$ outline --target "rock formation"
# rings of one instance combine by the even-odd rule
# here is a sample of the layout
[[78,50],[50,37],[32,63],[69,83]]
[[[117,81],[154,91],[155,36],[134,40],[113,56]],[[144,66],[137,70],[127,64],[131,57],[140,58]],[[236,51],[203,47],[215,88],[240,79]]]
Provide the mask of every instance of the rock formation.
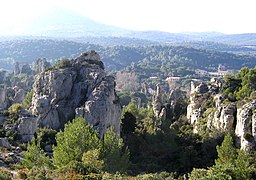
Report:
[[210,129],[213,128],[221,132],[232,132],[234,129],[234,125],[236,117],[236,107],[234,104],[230,103],[226,104],[223,104],[218,106],[216,111],[215,111],[208,115],[207,127]]
[[[256,143],[256,100],[252,100],[245,103],[242,101],[239,103],[244,103],[241,107],[237,108],[237,105],[234,103],[224,101],[225,97],[223,94],[218,93],[218,88],[221,88],[221,83],[215,80],[210,82],[212,83],[208,86],[208,92],[204,85],[195,86],[192,81],[191,86],[190,103],[187,108],[187,118],[193,126],[193,132],[198,134],[198,127],[200,124],[201,120],[206,120],[208,130],[216,131],[224,133],[231,132],[235,132],[237,145],[241,147],[241,149],[247,150],[251,150],[255,147]],[[204,107],[210,97],[213,104],[209,106]]]
[[217,78],[212,78],[210,83],[206,84],[201,82],[198,86],[195,86],[194,82],[191,82],[190,102],[187,108],[187,118],[190,122],[190,123],[194,125],[194,132],[197,133],[198,123],[203,117],[207,119],[207,128],[212,129],[222,132],[230,132],[234,129],[234,125],[236,117],[236,106],[231,103],[223,103],[224,99],[224,95],[218,94],[221,87],[221,83]]
[[162,97],[161,94],[161,90],[159,85],[157,85],[157,88],[156,92],[153,97],[153,101],[152,103],[154,115],[156,118],[155,126],[158,127],[160,127],[162,123],[166,118],[166,109],[163,105]]
[[55,129],[63,128],[64,124],[76,117],[82,116],[98,130],[101,136],[111,127],[113,127],[115,132],[120,133],[120,125],[121,109],[118,98],[115,92],[115,84],[113,76],[107,76],[102,62],[97,52],[91,51],[92,52],[84,53],[79,57],[67,63],[47,71],[40,73],[36,78],[33,87],[34,92],[32,100],[31,113],[38,117],[37,121],[38,127],[47,127]]
[[242,149],[249,150],[250,150],[255,146],[256,138],[256,111],[255,113],[256,105],[256,101],[253,101],[243,105],[242,107],[237,109],[237,123],[235,131],[235,133],[239,140],[239,143]]
[[36,60],[33,64],[33,69],[37,74],[42,72],[44,71],[52,65],[44,58],[45,59],[40,59]]

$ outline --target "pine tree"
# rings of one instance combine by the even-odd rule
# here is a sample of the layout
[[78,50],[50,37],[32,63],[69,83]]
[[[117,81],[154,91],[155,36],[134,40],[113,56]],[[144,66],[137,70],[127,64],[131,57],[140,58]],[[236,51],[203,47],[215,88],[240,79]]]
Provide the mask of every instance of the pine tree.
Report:
[[56,141],[57,145],[53,147],[53,160],[54,164],[58,167],[61,167],[66,165],[71,161],[82,161],[82,158],[83,154],[89,150],[98,149],[100,149],[102,144],[97,134],[91,125],[85,123],[85,120],[82,118],[76,118],[71,122],[65,125],[64,132],[60,131],[56,136]]
[[122,139],[117,137],[115,133],[114,134],[113,129],[109,129],[111,130],[107,131],[104,137],[103,144],[103,158],[105,163],[105,167],[108,172],[113,173],[118,172],[116,171],[122,172],[126,170],[128,168],[129,164],[129,152],[128,148],[124,147],[124,144]]

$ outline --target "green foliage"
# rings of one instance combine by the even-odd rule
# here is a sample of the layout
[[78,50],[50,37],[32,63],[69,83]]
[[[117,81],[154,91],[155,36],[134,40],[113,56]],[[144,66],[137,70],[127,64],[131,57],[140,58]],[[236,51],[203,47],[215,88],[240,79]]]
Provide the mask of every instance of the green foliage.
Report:
[[256,83],[255,85],[256,77],[256,67],[252,69],[250,69],[247,67],[243,67],[238,74],[234,75],[229,75],[225,77],[224,78],[224,84],[222,90],[222,91],[228,98],[231,101],[244,100],[242,99],[253,97],[253,95],[251,95],[256,89]]
[[21,160],[23,166],[29,169],[31,169],[36,166],[37,167],[41,168],[42,167],[46,167],[51,168],[52,166],[50,158],[46,156],[46,155],[42,149],[41,149],[39,144],[36,144],[35,140],[33,138],[31,142],[27,147],[27,151],[23,151],[21,154],[25,157]]
[[84,153],[82,158],[82,162],[86,169],[87,169],[87,173],[99,173],[103,170],[104,166],[104,161],[100,159],[100,150],[98,149],[93,149],[95,150],[90,150]]
[[247,152],[243,150],[237,150],[233,145],[233,139],[231,135],[227,134],[224,139],[221,145],[222,146],[217,146],[218,155],[218,159],[215,162],[216,164],[208,169],[209,170],[203,169],[194,169],[191,173],[189,177],[191,178],[189,179],[223,179],[233,179],[237,180],[246,179],[253,179],[254,173],[256,169],[254,164],[252,155],[251,155]]
[[84,174],[88,173],[86,171],[86,169],[84,165],[81,161],[72,160],[65,165],[60,168],[59,171],[63,173],[75,173]]
[[57,68],[63,68],[71,66],[70,60],[65,58],[64,59],[58,60],[54,67]]
[[44,128],[37,128],[36,131],[35,136],[34,134],[35,138],[35,139],[38,144],[40,144],[40,146],[43,150],[44,149],[46,145],[56,145],[56,141],[55,137],[57,133],[57,131],[52,129]]
[[114,129],[109,129],[104,136],[103,143],[103,158],[105,163],[105,167],[108,172],[114,173],[118,171],[119,172],[124,172],[129,166],[129,150],[125,147],[122,139],[116,136],[116,135],[113,130]]
[[15,103],[11,105],[8,109],[9,113],[11,114],[9,115],[15,115],[19,114],[23,106],[22,105],[22,104]]
[[192,180],[203,180],[203,177],[206,177],[208,175],[208,171],[205,169],[200,169],[198,168],[197,170],[195,167],[189,175],[189,179]]
[[23,101],[23,106],[28,109],[31,105],[32,101],[32,97],[34,92],[32,88],[26,95]]
[[101,143],[97,133],[96,133],[91,125],[85,123],[85,120],[82,118],[76,118],[71,122],[66,124],[63,132],[61,131],[56,135],[56,139],[57,145],[53,147],[53,160],[54,164],[58,167],[61,167],[66,165],[71,161],[81,161],[82,159],[83,154],[89,150],[98,149],[102,148],[101,147]]
[[131,112],[129,113],[133,114],[134,118],[135,116],[137,120],[138,120],[140,116],[139,115],[139,110],[137,106],[137,105],[133,99],[125,108],[123,108],[122,114],[122,118],[126,112]]
[[234,162],[237,156],[237,151],[234,146],[233,143],[233,139],[231,135],[229,134],[227,134],[224,139],[221,145],[216,147],[218,154],[218,158],[215,163],[218,165],[219,164],[234,164]]

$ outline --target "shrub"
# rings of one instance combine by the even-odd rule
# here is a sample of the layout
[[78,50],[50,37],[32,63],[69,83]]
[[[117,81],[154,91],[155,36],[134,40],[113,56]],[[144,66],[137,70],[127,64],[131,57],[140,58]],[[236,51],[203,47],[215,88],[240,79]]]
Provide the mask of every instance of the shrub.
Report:
[[56,179],[59,180],[83,180],[84,179],[83,175],[82,175],[78,173],[66,173],[64,174],[63,174]]
[[20,112],[22,108],[22,104],[15,103],[11,105],[8,109],[8,111],[9,113],[14,115],[20,113]]
[[23,151],[21,154],[25,157],[21,160],[23,166],[29,169],[32,169],[34,167],[47,167],[51,168],[52,166],[49,156],[48,158],[42,149],[41,149],[39,144],[36,144],[35,140],[33,139],[32,138],[31,145],[30,143],[27,147],[27,151]]
[[65,173],[73,173],[86,174],[86,172],[87,174],[86,169],[82,162],[77,161],[73,160],[74,161],[71,161],[67,164],[61,168],[60,167],[60,172]]
[[57,62],[55,66],[57,68],[62,68],[71,66],[70,60],[69,60],[65,58],[63,59],[62,59],[58,61]]
[[28,169],[22,169],[18,171],[18,178],[21,179],[27,179],[29,174],[29,173]]

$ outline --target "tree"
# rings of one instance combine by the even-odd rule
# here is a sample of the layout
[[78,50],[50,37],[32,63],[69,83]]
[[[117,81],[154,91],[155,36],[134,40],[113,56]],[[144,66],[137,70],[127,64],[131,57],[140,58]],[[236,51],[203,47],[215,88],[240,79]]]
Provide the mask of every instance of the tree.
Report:
[[95,131],[91,125],[87,124],[86,123],[84,119],[80,117],[73,120],[74,121],[67,124],[66,124],[63,133],[61,130],[56,136],[56,141],[57,145],[53,147],[53,160],[54,164],[58,167],[61,167],[66,165],[71,161],[82,161],[82,157],[84,153],[90,150],[96,149],[100,149],[102,144],[97,133]]
[[103,143],[103,158],[105,163],[105,167],[108,172],[113,173],[118,172],[116,171],[123,172],[128,168],[129,164],[129,152],[128,148],[124,147],[124,144],[122,139],[117,137],[115,133],[114,134],[113,129],[109,129],[104,136]]
[[26,95],[23,101],[23,106],[28,109],[31,105],[32,103],[32,97],[34,92],[32,88]]
[[235,172],[237,179],[251,179],[252,176],[256,169],[255,168],[252,163],[253,163],[253,159],[248,152],[247,152],[243,150],[239,150],[237,158],[235,162],[236,170]]
[[43,150],[40,148],[40,144],[36,144],[35,139],[32,139],[31,143],[29,145],[28,143],[27,151],[24,151],[21,153],[24,157],[21,161],[24,167],[29,168],[27,169],[32,169],[34,166],[39,167],[52,167],[52,165],[49,157],[47,157]]
[[233,145],[233,139],[231,135],[229,134],[227,134],[224,139],[221,145],[216,147],[218,154],[218,159],[215,161],[216,165],[221,164],[234,164],[235,160],[237,156],[237,152],[234,146]]

